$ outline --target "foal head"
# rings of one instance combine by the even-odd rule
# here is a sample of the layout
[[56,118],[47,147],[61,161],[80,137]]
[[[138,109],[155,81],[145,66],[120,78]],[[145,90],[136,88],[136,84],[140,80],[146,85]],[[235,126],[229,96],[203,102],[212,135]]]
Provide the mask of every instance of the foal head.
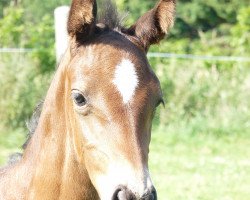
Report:
[[162,102],[162,96],[159,81],[151,69],[146,57],[146,52],[151,44],[159,42],[164,36],[170,26],[172,27],[175,4],[175,0],[162,0],[151,10],[144,15],[132,26],[128,29],[110,27],[106,24],[97,23],[96,16],[97,11],[96,0],[73,0],[68,21],[68,32],[70,36],[69,59],[67,70],[67,87],[71,94],[72,99],[66,99],[78,161],[86,167],[90,179],[98,193],[99,197],[104,200],[151,199],[156,199],[156,192],[153,186],[148,170],[148,156],[152,121],[156,107]]

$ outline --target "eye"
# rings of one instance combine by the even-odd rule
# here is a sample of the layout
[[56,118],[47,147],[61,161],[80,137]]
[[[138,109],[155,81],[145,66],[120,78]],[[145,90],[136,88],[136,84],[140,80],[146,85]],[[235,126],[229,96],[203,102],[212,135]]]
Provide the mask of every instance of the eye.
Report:
[[77,105],[81,107],[85,105],[86,105],[87,102],[86,99],[81,93],[77,92],[73,92],[72,95],[72,97],[74,101]]

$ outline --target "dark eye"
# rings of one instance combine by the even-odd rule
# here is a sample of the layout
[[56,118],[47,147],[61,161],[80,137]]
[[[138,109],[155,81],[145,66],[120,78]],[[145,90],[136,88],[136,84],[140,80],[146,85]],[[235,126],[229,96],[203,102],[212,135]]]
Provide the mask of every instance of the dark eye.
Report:
[[87,103],[86,99],[81,93],[75,92],[71,94],[73,95],[72,96],[75,103],[79,106],[83,106]]

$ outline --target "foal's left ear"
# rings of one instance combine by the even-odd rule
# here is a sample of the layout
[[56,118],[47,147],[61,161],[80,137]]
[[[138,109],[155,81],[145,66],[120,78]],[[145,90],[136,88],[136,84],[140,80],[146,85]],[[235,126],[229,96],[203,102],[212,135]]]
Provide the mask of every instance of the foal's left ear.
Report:
[[176,0],[160,0],[158,4],[151,10],[146,13],[138,19],[138,21],[132,26],[128,29],[127,33],[131,35],[135,36],[139,39],[142,44],[144,48],[147,52],[149,47],[151,44],[159,43],[158,42],[163,39],[169,28],[173,26],[174,22]]
[[69,35],[72,37],[76,36],[76,39],[82,40],[86,40],[91,34],[94,30],[97,12],[97,9],[96,0],[72,0],[72,2],[69,14],[68,23],[67,27]]

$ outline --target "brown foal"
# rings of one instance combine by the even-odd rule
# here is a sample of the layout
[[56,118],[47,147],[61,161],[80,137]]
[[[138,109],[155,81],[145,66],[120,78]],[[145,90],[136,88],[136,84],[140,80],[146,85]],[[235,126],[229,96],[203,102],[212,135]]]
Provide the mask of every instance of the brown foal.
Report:
[[141,199],[150,200],[157,199],[156,191],[152,183],[148,169],[148,156],[152,121],[155,108],[163,101],[159,81],[151,69],[146,57],[149,46],[160,41],[173,24],[175,5],[175,0],[160,0],[153,9],[144,14],[134,25],[127,29],[123,27],[113,27],[108,23],[99,23],[96,16],[97,10],[96,0],[73,0],[68,21],[69,45],[47,93],[37,127],[25,150],[21,160],[0,170],[0,200],[7,200],[98,200],[134,200]]

